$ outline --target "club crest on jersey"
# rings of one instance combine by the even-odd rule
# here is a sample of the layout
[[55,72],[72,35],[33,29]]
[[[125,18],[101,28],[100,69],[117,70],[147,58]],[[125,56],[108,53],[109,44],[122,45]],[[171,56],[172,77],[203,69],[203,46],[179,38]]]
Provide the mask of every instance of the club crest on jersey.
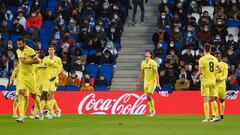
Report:
[[226,98],[230,100],[234,100],[237,99],[238,93],[238,91],[232,90],[231,90],[227,92],[225,96],[226,96]]

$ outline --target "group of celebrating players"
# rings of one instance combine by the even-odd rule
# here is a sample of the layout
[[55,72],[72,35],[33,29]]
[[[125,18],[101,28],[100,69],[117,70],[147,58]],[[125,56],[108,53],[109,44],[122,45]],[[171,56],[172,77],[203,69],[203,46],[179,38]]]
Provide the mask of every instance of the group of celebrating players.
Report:
[[[43,110],[46,107],[49,112],[47,117],[51,119],[55,117],[61,117],[61,111],[57,104],[57,103],[54,97],[58,84],[59,79],[58,76],[62,71],[63,67],[61,59],[55,55],[56,49],[54,45],[49,45],[48,50],[48,56],[45,56],[45,52],[42,50],[34,51],[33,49],[26,45],[25,39],[21,37],[17,40],[18,50],[17,48],[18,63],[15,68],[10,79],[10,86],[14,84],[14,80],[16,77],[16,97],[13,104],[13,117],[17,119],[15,121],[23,123],[24,121],[26,111],[28,107],[28,101],[30,93],[35,103],[33,112],[31,118],[37,118],[43,121],[44,117]],[[19,111],[19,115],[17,115],[17,110]]]
[[[203,98],[204,102],[204,109],[205,119],[201,121],[204,122],[214,122],[219,121],[224,119],[224,112],[225,104],[224,102],[226,90],[226,81],[228,74],[228,65],[224,62],[222,60],[222,55],[220,51],[218,51],[214,52],[214,57],[211,53],[211,45],[207,43],[204,46],[204,56],[202,56],[199,60],[199,70],[194,79],[194,83],[196,83],[196,79],[197,81],[201,75],[201,94]],[[141,66],[141,70],[139,74],[139,78],[136,85],[136,89],[138,89],[138,87],[143,79],[144,77],[144,93],[146,94],[148,101],[148,106],[149,112],[148,117],[153,117],[156,113],[154,105],[154,101],[152,95],[154,92],[156,87],[157,87],[161,88],[159,82],[159,78],[157,64],[152,58],[151,60],[152,53],[150,50],[146,50],[145,53],[145,60],[142,61]],[[219,98],[220,102],[220,117],[219,114],[218,109],[217,98]],[[210,111],[209,102],[210,100],[212,111],[212,115],[210,119]]]

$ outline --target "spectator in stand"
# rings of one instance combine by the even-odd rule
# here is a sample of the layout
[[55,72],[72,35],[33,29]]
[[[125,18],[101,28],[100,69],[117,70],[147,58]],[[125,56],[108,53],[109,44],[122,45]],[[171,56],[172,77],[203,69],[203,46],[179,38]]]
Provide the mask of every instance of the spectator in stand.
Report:
[[167,43],[169,43],[169,36],[165,31],[163,27],[159,27],[158,31],[157,32],[153,34],[152,38],[153,44],[154,42],[155,47],[160,43],[164,42],[165,41]]
[[4,15],[4,19],[10,22],[13,21],[14,17],[12,12],[9,8]]
[[111,52],[108,50],[104,51],[104,52],[102,56],[100,61],[100,65],[106,64],[110,64],[115,65],[116,63],[114,57],[115,56],[112,56]]
[[25,31],[24,27],[19,23],[19,19],[17,18],[15,18],[13,27],[11,29],[11,34],[17,34],[24,35]]
[[240,12],[236,4],[232,4],[232,5],[229,12],[228,11],[229,15],[228,13],[229,20],[240,20]]
[[66,22],[63,17],[61,13],[60,12],[55,20],[55,26],[57,26],[60,30],[61,31],[65,31],[66,27]]
[[232,89],[234,86],[238,86],[237,78],[236,78],[234,74],[234,70],[233,67],[230,67],[229,76],[228,74],[227,83],[227,87],[228,89]]
[[72,17],[71,16],[68,26],[68,30],[70,34],[72,34],[77,35],[79,32],[79,25],[78,25],[76,20]]
[[91,75],[90,72],[86,71],[85,75],[84,76],[81,81],[81,87],[80,91],[94,91],[94,79]]
[[[139,6],[141,10],[141,22],[143,25],[144,21],[144,15],[145,11],[144,6],[145,2],[144,4],[144,0],[132,0],[133,8],[132,18],[132,22],[131,25],[135,27],[136,25],[135,19],[137,11],[137,7]],[[146,3],[148,0],[145,0]]]
[[108,32],[107,38],[112,41],[113,41],[113,44],[117,47],[118,47],[119,50],[121,47],[120,43],[121,33],[119,29],[117,29],[113,26],[110,27],[110,32]]
[[160,12],[160,16],[158,17],[157,26],[159,27],[161,27],[166,28],[164,27],[170,28],[171,24],[171,20],[169,19],[171,19],[169,15],[168,17],[167,14],[165,11],[161,11],[163,12]]
[[81,84],[81,80],[78,76],[75,71],[71,71],[68,76],[67,79],[67,85],[76,86],[79,88],[80,88]]
[[36,11],[32,11],[31,14],[27,20],[26,25],[27,28],[31,28],[32,27],[38,30],[40,30],[42,26],[42,17],[41,13]]
[[7,45],[6,41],[3,40],[2,35],[0,32],[0,57],[4,54],[5,54],[7,49]]
[[211,43],[212,41],[212,35],[211,31],[207,25],[205,25],[199,29],[201,29],[202,30],[198,33],[197,38],[197,42],[202,45],[206,43]]
[[181,32],[179,27],[177,26],[175,27],[174,27],[173,31],[170,35],[170,40],[175,42],[176,44],[177,42],[183,44],[184,42],[184,38],[182,32]]
[[5,20],[3,20],[0,28],[0,33],[3,35],[9,35],[10,29],[8,25],[8,22]]
[[180,75],[179,79],[177,80],[175,86],[175,90],[189,90],[190,86],[190,81],[186,79],[185,75]]
[[19,9],[17,18],[19,18],[19,22],[25,29],[26,27],[26,17],[25,19],[24,14],[22,10],[20,10]]
[[108,80],[106,80],[103,74],[100,74],[98,79],[96,81],[95,86],[105,86],[109,87],[110,84]]
[[240,83],[240,63],[239,63],[237,68],[235,72],[235,77],[239,85]]
[[68,80],[66,74],[63,73],[65,72],[61,72],[59,75],[59,86],[61,86],[65,87],[67,84]]
[[45,20],[54,21],[55,17],[54,16],[50,10],[48,10],[43,18]]
[[201,7],[196,0],[192,0],[190,3],[190,5],[188,11],[189,12],[195,13],[199,13],[200,15],[201,11]]
[[187,48],[185,54],[183,50],[182,54],[181,59],[187,63],[194,63],[194,58],[193,53],[191,48]]
[[71,46],[69,47],[75,48],[76,47],[76,43],[74,39],[72,38],[68,32],[66,32],[63,36],[62,41],[61,39],[59,45],[62,46],[67,43]]
[[217,20],[216,18],[216,23],[213,25],[215,26],[213,30],[213,33],[216,35],[220,35],[221,39],[225,39],[226,35],[228,35],[228,32],[226,28],[226,24],[224,23],[223,19],[219,18]]
[[112,41],[108,41],[106,46],[103,51],[104,54],[106,52],[104,51],[109,51],[111,54],[115,62],[116,57],[117,59],[118,54],[117,50],[114,46]]

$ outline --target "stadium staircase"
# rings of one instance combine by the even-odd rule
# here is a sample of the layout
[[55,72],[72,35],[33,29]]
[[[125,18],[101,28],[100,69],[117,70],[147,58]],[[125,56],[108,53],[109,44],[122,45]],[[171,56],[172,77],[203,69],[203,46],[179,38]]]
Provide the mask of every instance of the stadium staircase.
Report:
[[140,24],[140,9],[138,8],[136,19],[136,27],[133,27],[130,25],[132,16],[132,10],[129,11],[129,17],[125,26],[121,42],[122,46],[122,50],[120,51],[119,56],[117,60],[116,71],[113,78],[112,83],[111,90],[133,90],[138,78],[138,74],[140,69],[140,64],[144,57],[144,52],[147,48],[148,49],[152,50],[154,47],[152,41],[152,36],[153,34],[156,30],[157,19],[159,15],[158,6],[160,2],[159,0],[149,0],[149,1],[145,6],[145,22],[144,24]]

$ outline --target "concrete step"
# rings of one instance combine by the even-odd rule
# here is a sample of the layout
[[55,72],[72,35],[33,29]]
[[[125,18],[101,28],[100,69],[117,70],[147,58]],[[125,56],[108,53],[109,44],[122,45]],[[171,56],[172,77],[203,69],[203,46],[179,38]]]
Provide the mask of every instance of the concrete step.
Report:
[[152,40],[149,39],[149,40],[144,39],[146,40],[137,40],[133,38],[129,39],[125,38],[126,39],[121,39],[121,45],[122,43],[124,47],[124,45],[130,45],[128,46],[133,45],[149,45],[153,44]]
[[112,82],[120,81],[118,82],[135,82],[136,83],[138,79],[139,78],[121,78],[117,77],[119,78],[114,78],[113,77]]
[[122,50],[120,51],[131,49],[135,49],[136,51],[136,47],[138,49],[145,49],[153,46],[154,47],[152,44],[147,45],[145,44],[137,44],[139,45],[131,44],[122,44]]
[[125,71],[126,70],[135,70],[139,69],[139,67],[129,66],[117,66],[117,70],[120,70],[118,71],[123,70]]
[[135,69],[129,70],[131,69],[127,70],[121,70],[115,71],[117,72],[113,75],[116,76],[120,74],[123,75],[131,75],[129,74],[138,76],[139,72],[140,71]]
[[140,32],[142,33],[137,32],[133,32],[129,33],[131,32],[126,32],[122,35],[125,37],[132,38],[138,37],[136,38],[150,38],[151,40],[153,33],[151,32]]

